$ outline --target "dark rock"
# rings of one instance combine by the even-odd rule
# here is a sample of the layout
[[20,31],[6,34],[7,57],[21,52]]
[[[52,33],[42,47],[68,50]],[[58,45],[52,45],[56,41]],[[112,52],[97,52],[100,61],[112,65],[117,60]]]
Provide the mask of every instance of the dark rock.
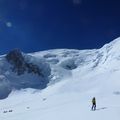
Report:
[[15,49],[11,51],[6,55],[6,58],[11,65],[13,65],[12,70],[12,71],[17,73],[19,75],[23,74],[25,71],[26,70],[24,58],[20,50],[19,49]]
[[12,68],[11,68],[13,72],[17,73],[19,75],[25,74],[23,73],[26,71],[29,73],[33,73],[39,75],[41,75],[43,78],[44,76],[41,71],[39,67],[36,65],[32,63],[27,63],[24,58],[22,53],[19,49],[15,49],[11,51],[6,55],[7,62],[8,61],[12,66]]

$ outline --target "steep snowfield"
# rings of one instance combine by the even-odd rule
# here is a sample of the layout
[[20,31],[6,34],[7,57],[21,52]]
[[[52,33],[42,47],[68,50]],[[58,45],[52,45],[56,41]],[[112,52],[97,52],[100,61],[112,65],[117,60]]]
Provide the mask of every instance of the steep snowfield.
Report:
[[[46,63],[50,65],[51,71],[51,75],[49,76],[49,80],[48,87],[42,90],[29,88],[18,90],[12,90],[9,96],[5,99],[0,100],[0,119],[3,120],[75,120],[119,120],[120,118],[120,51],[120,38],[119,38],[106,45],[99,49],[89,50],[79,50],[59,49],[33,53],[29,54],[31,56],[36,58],[39,64],[39,59],[45,59]],[[91,111],[91,101],[92,97],[96,97],[97,105],[97,111]],[[0,80],[5,78],[1,75]],[[36,60],[31,59],[33,63]],[[2,84],[4,83],[4,80],[2,80]],[[12,109],[12,112],[8,111]]]

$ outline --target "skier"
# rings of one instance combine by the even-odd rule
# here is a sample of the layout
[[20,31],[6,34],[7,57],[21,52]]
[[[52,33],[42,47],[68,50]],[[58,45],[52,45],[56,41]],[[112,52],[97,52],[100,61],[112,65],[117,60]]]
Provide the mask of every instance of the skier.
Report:
[[96,110],[96,101],[95,97],[93,97],[92,102],[92,110]]

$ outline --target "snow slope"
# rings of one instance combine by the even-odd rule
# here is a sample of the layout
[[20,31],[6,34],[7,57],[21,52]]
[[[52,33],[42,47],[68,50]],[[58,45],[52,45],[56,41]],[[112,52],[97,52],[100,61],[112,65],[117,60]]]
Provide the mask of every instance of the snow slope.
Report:
[[[1,120],[75,120],[116,120],[120,120],[120,60],[120,38],[119,38],[106,45],[99,49],[89,50],[79,50],[59,49],[39,52],[27,54],[29,56],[32,63],[36,64],[36,60],[43,59],[43,60],[50,70],[49,81],[46,88],[42,90],[38,89],[33,89],[34,87],[29,86],[24,89],[12,89],[11,92],[7,98],[0,100],[0,116]],[[96,97],[97,103],[97,111],[91,111],[91,101],[92,97]],[[4,74],[1,74],[0,80],[5,79]],[[29,74],[29,73],[23,75],[27,78]],[[4,82],[1,84],[5,86],[6,82]],[[16,75],[16,79],[17,78],[21,77]],[[3,59],[4,55],[0,58]],[[10,109],[13,112],[9,112]],[[2,61],[0,64],[4,62]],[[13,75],[14,81],[15,79]],[[9,83],[10,82],[8,78]]]

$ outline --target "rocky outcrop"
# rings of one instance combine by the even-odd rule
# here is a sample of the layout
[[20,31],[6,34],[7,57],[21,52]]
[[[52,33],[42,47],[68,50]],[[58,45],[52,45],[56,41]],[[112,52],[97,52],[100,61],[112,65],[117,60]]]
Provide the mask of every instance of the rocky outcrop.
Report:
[[19,49],[15,49],[11,51],[6,55],[6,57],[7,61],[12,65],[11,69],[13,69],[11,70],[19,75],[21,75],[25,73],[25,72],[32,73],[39,75],[44,76],[41,71],[39,67],[36,65],[32,63],[28,63],[24,58],[23,54]]

